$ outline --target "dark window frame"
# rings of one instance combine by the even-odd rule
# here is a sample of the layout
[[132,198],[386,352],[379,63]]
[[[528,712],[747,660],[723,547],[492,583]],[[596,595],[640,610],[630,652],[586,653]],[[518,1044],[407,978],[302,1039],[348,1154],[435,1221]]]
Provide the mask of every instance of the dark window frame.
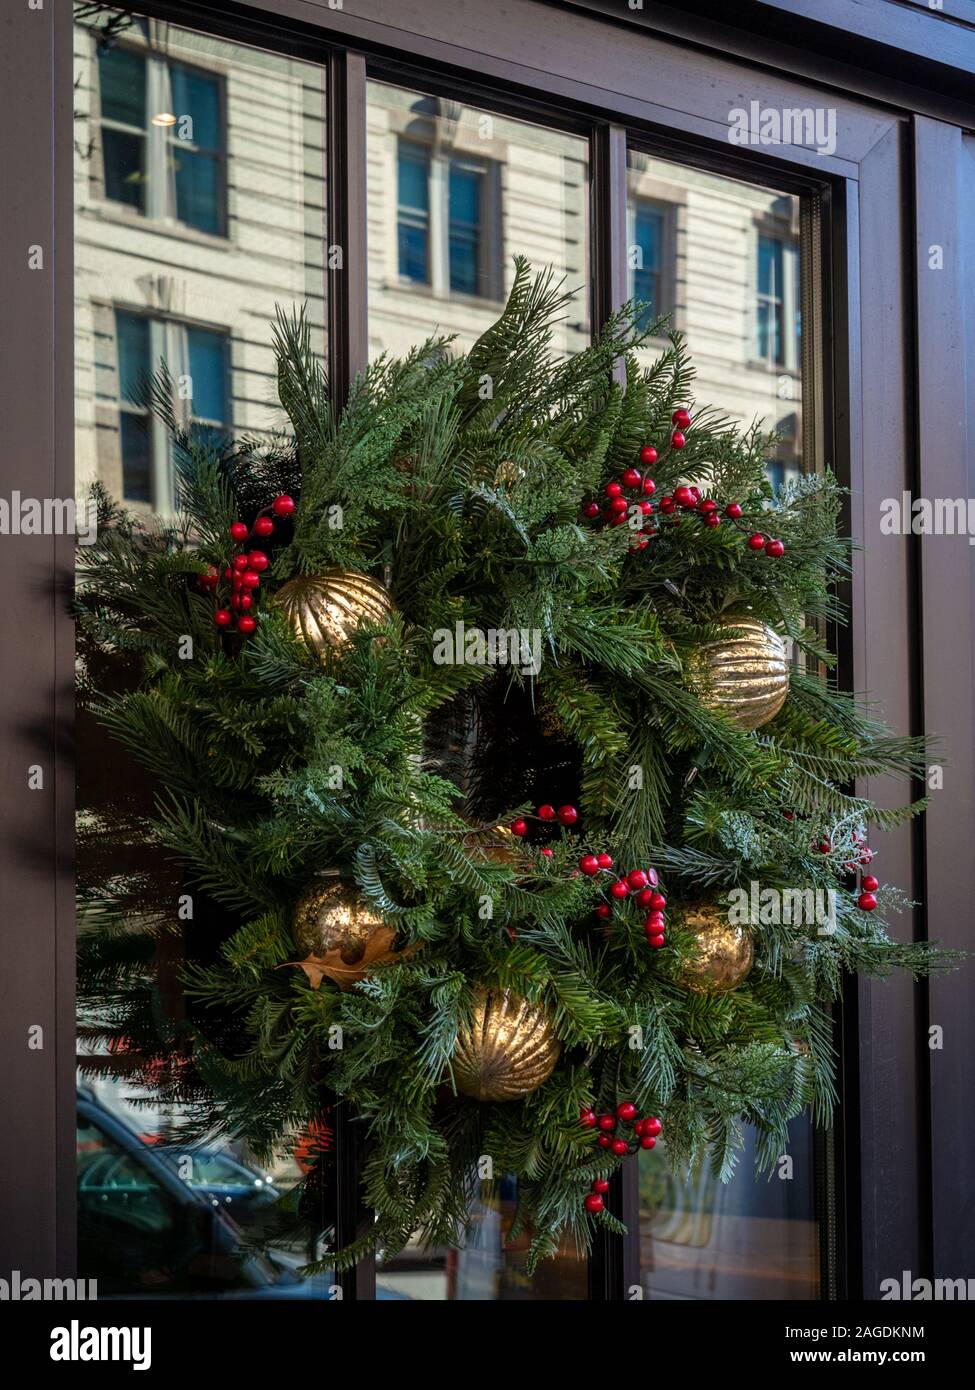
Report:
[[[963,36],[942,63],[927,55],[912,90],[900,86],[895,52],[889,77],[866,52],[863,69],[838,73],[831,98],[846,115],[836,156],[820,161],[803,151],[730,152],[709,106],[708,77],[758,63],[766,89],[792,105],[797,79],[815,84],[831,73],[829,55],[770,44],[762,33],[721,29],[690,11],[655,17],[652,35],[639,16],[594,30],[597,0],[564,9],[545,79],[546,97],[558,118],[591,121],[595,322],[625,297],[626,128],[722,173],[739,164],[746,178],[820,184],[824,281],[811,295],[828,312],[833,359],[815,390],[831,433],[817,443],[853,491],[845,524],[861,535],[867,507],[911,484],[913,440],[939,440],[920,476],[949,459],[928,489],[958,495],[968,488],[949,403],[972,394],[957,341],[943,342],[937,326],[972,295],[960,255],[942,281],[915,279],[907,252],[922,230],[960,247],[972,198],[966,133],[975,122],[958,75],[975,67]],[[0,1183],[17,1200],[3,1211],[11,1267],[69,1275],[73,1268],[73,1108],[72,635],[58,592],[36,584],[37,557],[44,546],[52,578],[72,572],[71,537],[6,539],[0,563],[9,605],[17,609],[25,640],[15,637],[4,729],[28,762],[46,761],[54,770],[43,798],[10,785],[2,804],[19,833],[4,852],[18,1008],[2,1025],[10,1059],[11,1132],[6,1152],[36,1155],[28,1181],[16,1171]],[[841,1104],[836,1131],[838,1294],[876,1296],[878,1277],[894,1269],[958,1274],[971,1237],[942,1192],[957,1197],[962,1176],[951,1160],[971,1138],[971,1119],[958,1105],[960,1071],[975,1052],[962,981],[920,985],[891,980],[880,991],[858,982],[846,992],[837,1027],[848,1040],[840,1076]],[[395,30],[387,27],[379,0],[361,0],[354,14],[324,9],[316,20],[299,0],[253,0],[246,15],[228,3],[159,5],[152,12],[186,25],[324,61],[329,69],[329,242],[349,248],[344,275],[326,271],[332,381],[341,395],[367,357],[364,180],[366,54],[384,54],[387,70],[417,67],[475,95],[478,82],[521,115],[538,108],[539,75],[505,47],[506,37],[443,0],[405,1]],[[61,6],[41,25],[31,16],[10,35],[17,54],[0,110],[23,137],[10,154],[22,196],[6,221],[12,249],[5,261],[11,314],[36,328],[2,369],[9,431],[0,477],[9,492],[43,459],[51,496],[72,495],[72,209],[72,147],[70,7]],[[959,593],[968,594],[966,572],[942,554],[916,561],[906,542],[865,552],[850,583],[855,622],[839,639],[842,676],[849,685],[889,690],[888,715],[904,728],[934,710],[971,786],[970,728],[975,700],[970,673],[953,702],[935,659],[954,649]],[[928,823],[888,837],[912,896],[933,898],[945,942],[961,946],[975,874],[969,852],[974,817],[947,797]],[[631,1241],[597,1253],[591,1278],[605,1296],[624,1297],[633,1280]],[[949,1067],[935,1069],[919,1029],[934,998],[959,1042]],[[518,53],[530,52],[529,34],[552,39],[551,7],[513,0],[503,28],[518,31]],[[22,247],[37,242],[39,225],[56,241],[58,257],[43,279],[22,268]],[[662,90],[650,102],[624,68],[628,51],[657,64]],[[938,1150],[920,1137],[933,1111],[945,1116],[955,1105],[951,1142]],[[679,77],[701,102],[667,92],[669,44],[685,40]],[[356,1206],[354,1162],[340,1157],[340,1198],[347,1230]],[[44,1023],[53,1042],[44,1054],[25,1053],[21,1033],[27,1019]],[[868,602],[872,622],[906,634],[904,642],[871,643],[866,625]],[[891,15],[893,47],[912,52],[904,15]],[[582,77],[563,60],[573,39],[587,55]],[[370,1296],[368,1277],[356,1270],[346,1296]],[[51,708],[49,726],[32,728],[39,699]],[[927,331],[923,355],[909,341],[914,324]],[[926,666],[916,659],[922,614]],[[597,32],[604,52],[585,45]],[[960,428],[975,429],[971,408]]]

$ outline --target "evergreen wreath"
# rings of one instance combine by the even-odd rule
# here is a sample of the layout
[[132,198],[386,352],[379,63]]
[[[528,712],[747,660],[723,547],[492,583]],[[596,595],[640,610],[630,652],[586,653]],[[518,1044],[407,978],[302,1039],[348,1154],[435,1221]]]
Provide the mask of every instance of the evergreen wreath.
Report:
[[[846,973],[928,972],[951,961],[927,943],[895,943],[880,920],[905,900],[869,873],[866,822],[883,830],[924,809],[909,793],[926,764],[923,741],[892,736],[864,702],[836,687],[823,632],[843,619],[835,588],[848,574],[850,544],[836,535],[842,492],[828,470],[773,493],[764,474],[771,438],[690,406],[693,373],[682,338],[632,303],[612,317],[586,352],[556,361],[550,331],[571,297],[520,259],[505,311],[466,354],[452,356],[446,338],[371,364],[337,410],[303,315],[280,315],[273,334],[287,434],[220,446],[179,431],[164,368],[149,387],[153,408],[170,426],[179,482],[179,514],[169,526],[143,525],[100,492],[98,542],[78,552],[81,713],[156,784],[149,802],[133,782],[81,808],[81,989],[88,1035],[122,1050],[204,1133],[236,1137],[268,1156],[344,1099],[366,1134],[362,1197],[377,1218],[362,1239],[322,1260],[325,1269],[420,1238],[441,1246],[462,1240],[483,1157],[519,1182],[515,1233],[530,1233],[532,1262],[555,1251],[566,1227],[586,1249],[597,1223],[622,1230],[602,1200],[609,1174],[662,1131],[676,1169],[706,1157],[723,1180],[733,1173],[745,1123],[755,1127],[764,1168],[788,1147],[787,1123],[807,1107],[826,1125],[835,1099],[831,1010]],[[748,956],[724,980],[707,975],[707,922],[727,925],[729,894],[750,886],[836,895],[831,929],[754,912],[744,928]],[[362,583],[388,599],[337,638],[296,634],[283,586]],[[194,900],[183,976],[192,1007],[181,1021],[168,1016],[153,960],[156,943],[172,932],[186,882]],[[302,950],[298,921],[323,910],[360,932],[357,949]],[[903,810],[881,810],[850,790],[856,779],[884,774],[909,784]],[[503,1100],[476,1079],[486,1048],[516,1089]],[[538,670],[517,645],[505,665],[496,634],[538,634]],[[634,349],[661,336],[670,344],[649,370],[638,366]],[[756,652],[735,650],[766,640],[768,664],[753,681]],[[320,1152],[306,1185],[331,1161]]]

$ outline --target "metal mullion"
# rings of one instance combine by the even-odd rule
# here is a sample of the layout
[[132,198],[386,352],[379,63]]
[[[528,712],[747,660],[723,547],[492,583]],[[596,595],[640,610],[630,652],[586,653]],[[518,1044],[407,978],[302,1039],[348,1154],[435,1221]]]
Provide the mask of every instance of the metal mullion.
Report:
[[[327,77],[326,192],[328,233],[325,260],[325,290],[329,369],[333,400],[343,405],[356,376],[368,363],[366,155],[366,70],[363,55],[338,50],[329,56]],[[334,257],[338,263],[331,269],[329,263]]]

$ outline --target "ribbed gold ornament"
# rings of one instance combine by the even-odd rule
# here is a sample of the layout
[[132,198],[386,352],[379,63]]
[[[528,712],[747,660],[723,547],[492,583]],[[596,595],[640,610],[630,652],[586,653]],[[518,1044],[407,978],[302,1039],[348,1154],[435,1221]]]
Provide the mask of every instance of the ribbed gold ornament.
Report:
[[783,639],[771,628],[751,616],[721,618],[721,625],[730,630],[727,636],[702,646],[695,662],[697,679],[702,698],[709,708],[729,715],[742,730],[754,730],[774,718],[784,704],[789,688],[789,671]]
[[508,488],[512,487],[525,476],[525,468],[512,460],[508,459],[503,461],[497,466],[494,477],[494,486]]
[[694,992],[710,994],[724,993],[736,988],[750,971],[753,961],[753,947],[751,935],[746,926],[730,924],[726,910],[708,904],[688,910],[685,914],[685,927],[696,935],[696,951],[694,957],[681,965],[680,982]]
[[552,1073],[560,1055],[561,1045],[555,1034],[547,1011],[508,990],[479,989],[470,1028],[458,1034],[452,1057],[452,1070],[457,1089],[464,1094],[482,1101],[507,1101],[525,1096],[540,1087]]
[[339,650],[349,642],[361,621],[381,625],[396,610],[388,591],[379,581],[365,574],[334,568],[313,576],[300,576],[284,584],[274,597],[274,604],[281,609],[296,634],[324,661],[332,651]]

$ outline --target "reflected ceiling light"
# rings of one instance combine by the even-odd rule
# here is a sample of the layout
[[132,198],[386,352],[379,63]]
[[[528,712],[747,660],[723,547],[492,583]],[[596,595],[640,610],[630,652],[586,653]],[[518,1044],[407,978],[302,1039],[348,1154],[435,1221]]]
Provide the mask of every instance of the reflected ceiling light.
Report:
[[156,126],[167,127],[175,125],[177,121],[177,116],[169,112],[158,112],[151,117],[151,124]]

